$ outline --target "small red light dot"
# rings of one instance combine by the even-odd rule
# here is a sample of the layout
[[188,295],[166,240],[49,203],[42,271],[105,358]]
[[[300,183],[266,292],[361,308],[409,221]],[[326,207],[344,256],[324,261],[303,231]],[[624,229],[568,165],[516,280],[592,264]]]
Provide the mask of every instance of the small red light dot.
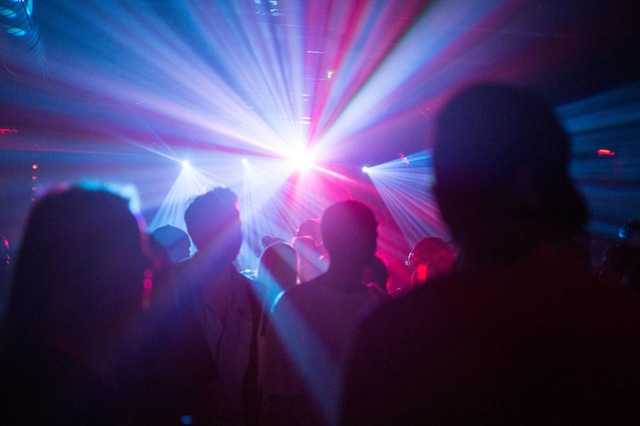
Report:
[[615,152],[611,150],[607,149],[598,149],[597,152],[598,156],[615,156]]

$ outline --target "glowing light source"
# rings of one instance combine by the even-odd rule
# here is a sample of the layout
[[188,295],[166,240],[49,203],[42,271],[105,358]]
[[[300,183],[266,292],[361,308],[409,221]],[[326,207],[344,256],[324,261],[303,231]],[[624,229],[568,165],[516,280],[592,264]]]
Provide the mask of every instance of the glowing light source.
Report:
[[241,161],[244,166],[245,164],[245,166],[249,164],[249,161],[245,158],[244,157]]
[[191,168],[190,162],[188,160],[184,160],[180,163],[182,163],[183,169],[187,169]]
[[363,167],[362,168],[362,172],[364,173],[368,173],[369,171],[369,167],[365,166]]
[[290,157],[290,159],[296,169],[302,171],[310,170],[309,169],[314,166],[314,158],[313,153],[306,151],[302,151],[297,153]]

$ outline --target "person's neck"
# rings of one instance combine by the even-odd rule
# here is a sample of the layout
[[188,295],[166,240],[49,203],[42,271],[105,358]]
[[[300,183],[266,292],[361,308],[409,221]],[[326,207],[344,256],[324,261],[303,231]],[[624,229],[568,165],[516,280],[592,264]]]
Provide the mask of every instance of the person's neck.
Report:
[[362,282],[362,276],[363,272],[361,267],[355,267],[350,264],[342,264],[339,262],[334,262],[332,261],[329,266],[326,276],[330,285],[336,283],[335,287],[340,290],[345,292],[362,291],[366,289]]

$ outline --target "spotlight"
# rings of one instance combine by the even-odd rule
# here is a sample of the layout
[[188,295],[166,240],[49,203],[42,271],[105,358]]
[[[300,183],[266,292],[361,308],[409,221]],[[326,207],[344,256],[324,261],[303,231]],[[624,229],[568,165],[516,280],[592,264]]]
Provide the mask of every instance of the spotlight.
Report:
[[363,167],[362,168],[362,172],[365,173],[369,173],[369,167],[365,166]]
[[244,158],[241,161],[244,166],[245,164],[245,166],[249,164],[249,163],[248,159]]
[[182,163],[183,169],[189,169],[191,166],[189,161],[188,160],[184,160],[180,163]]
[[301,171],[305,171],[309,169],[313,166],[314,160],[312,152],[299,152],[291,157],[290,159],[296,169]]

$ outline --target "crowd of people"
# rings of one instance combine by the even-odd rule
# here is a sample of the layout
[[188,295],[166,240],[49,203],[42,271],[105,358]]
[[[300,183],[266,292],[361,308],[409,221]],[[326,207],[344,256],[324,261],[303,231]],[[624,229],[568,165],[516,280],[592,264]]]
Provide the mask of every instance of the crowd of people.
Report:
[[305,220],[291,241],[266,237],[254,278],[239,272],[234,263],[244,239],[237,195],[227,187],[217,187],[191,200],[184,213],[186,231],[166,225],[149,234],[127,199],[109,189],[75,185],[58,187],[37,201],[30,213],[18,253],[12,258],[3,252],[3,281],[11,265],[10,293],[0,337],[0,424],[59,424],[352,425],[357,424],[634,423],[640,422],[640,296],[635,278],[640,269],[637,221],[625,224],[623,241],[609,250],[599,272],[591,268],[586,227],[589,211],[567,172],[571,150],[567,135],[547,104],[535,93],[505,84],[481,82],[458,91],[440,110],[434,131],[434,195],[454,243],[428,235],[413,248],[406,261],[413,273],[409,287],[399,295],[386,292],[389,273],[377,252],[378,224],[373,209],[356,200],[343,200],[327,206],[320,219]]

